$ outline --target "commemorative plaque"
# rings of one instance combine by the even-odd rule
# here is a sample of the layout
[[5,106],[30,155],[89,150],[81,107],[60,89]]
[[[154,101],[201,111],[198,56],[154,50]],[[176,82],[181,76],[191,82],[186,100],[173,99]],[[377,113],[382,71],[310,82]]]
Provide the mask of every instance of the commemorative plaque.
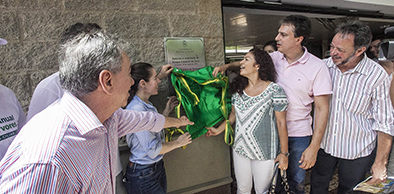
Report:
[[171,65],[182,70],[196,70],[205,67],[205,54],[203,38],[199,37],[164,37],[165,57],[166,63]]

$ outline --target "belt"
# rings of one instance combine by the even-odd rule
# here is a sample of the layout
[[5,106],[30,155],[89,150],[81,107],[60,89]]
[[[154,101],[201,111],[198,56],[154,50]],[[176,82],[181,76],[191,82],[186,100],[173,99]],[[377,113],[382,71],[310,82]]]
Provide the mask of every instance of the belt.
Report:
[[160,162],[162,162],[162,158],[160,161],[150,164],[142,164],[134,163],[130,161],[129,160],[128,166],[131,167],[132,167],[136,165],[141,166],[154,166],[158,164]]

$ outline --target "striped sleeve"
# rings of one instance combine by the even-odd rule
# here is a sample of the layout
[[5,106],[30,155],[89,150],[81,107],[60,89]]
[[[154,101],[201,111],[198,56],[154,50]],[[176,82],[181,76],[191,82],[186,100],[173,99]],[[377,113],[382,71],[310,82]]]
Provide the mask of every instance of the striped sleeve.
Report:
[[119,109],[114,113],[118,123],[118,133],[119,137],[120,137],[129,133],[139,132],[140,131],[147,130],[155,132],[158,132],[162,130],[164,126],[165,122],[165,117],[162,115],[158,113],[150,111],[144,111],[140,112],[131,110],[127,110]]
[[7,174],[3,174],[0,184],[1,186],[0,193],[60,193],[65,194],[70,193],[77,193],[77,191],[70,180],[63,174],[59,170],[57,166],[46,164],[30,164]]
[[389,92],[390,84],[389,79],[384,79],[382,84],[380,84],[374,89],[372,97],[372,108],[373,116],[375,121],[372,126],[372,129],[376,131],[380,131],[387,134],[392,135],[394,135],[393,129],[391,124],[393,123],[392,112],[392,107],[390,99]]

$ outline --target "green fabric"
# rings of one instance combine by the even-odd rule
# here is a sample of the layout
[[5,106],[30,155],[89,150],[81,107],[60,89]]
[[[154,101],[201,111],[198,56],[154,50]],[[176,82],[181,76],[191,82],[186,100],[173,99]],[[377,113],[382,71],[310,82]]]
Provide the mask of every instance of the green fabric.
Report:
[[[179,116],[179,109],[181,104],[188,118],[195,123],[192,125],[188,125],[185,130],[191,134],[192,140],[206,133],[207,131],[206,127],[211,127],[223,119],[227,120],[228,115],[231,110],[231,98],[227,91],[228,85],[228,78],[219,74],[216,78],[212,76],[213,68],[208,66],[196,71],[185,71],[175,68],[171,75],[171,80],[178,97],[180,104],[177,108],[177,116]],[[233,133],[228,121],[227,124],[230,128],[228,132],[226,127],[225,139],[227,138],[226,143],[232,144],[232,139]]]

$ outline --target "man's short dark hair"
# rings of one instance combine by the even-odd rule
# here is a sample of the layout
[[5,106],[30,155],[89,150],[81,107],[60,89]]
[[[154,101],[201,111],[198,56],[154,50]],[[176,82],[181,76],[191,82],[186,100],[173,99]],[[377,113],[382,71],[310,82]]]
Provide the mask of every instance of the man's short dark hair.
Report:
[[311,21],[306,17],[302,15],[289,15],[291,16],[287,16],[281,20],[280,24],[283,25],[292,25],[294,26],[294,30],[293,32],[295,37],[298,37],[303,36],[303,40],[301,43],[302,46],[304,46],[309,38],[311,34]]
[[66,28],[62,35],[61,39],[60,44],[64,44],[65,43],[69,40],[80,34],[84,33],[88,33],[94,30],[94,31],[98,31],[103,29],[96,23],[76,23]]
[[369,26],[357,20],[353,20],[346,23],[341,24],[336,30],[337,35],[339,33],[343,35],[354,35],[354,47],[356,50],[360,48],[364,47],[368,48],[371,42],[372,38],[372,34],[370,29]]

